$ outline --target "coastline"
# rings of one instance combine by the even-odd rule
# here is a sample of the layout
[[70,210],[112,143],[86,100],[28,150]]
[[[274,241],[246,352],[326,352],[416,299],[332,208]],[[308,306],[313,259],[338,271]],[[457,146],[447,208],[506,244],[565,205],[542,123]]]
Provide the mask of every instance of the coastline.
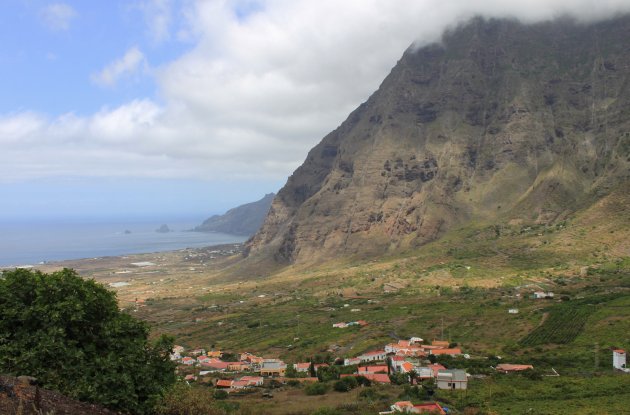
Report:
[[220,270],[242,258],[244,243],[229,243],[196,248],[187,248],[169,251],[112,256],[48,262],[43,264],[24,265],[17,267],[0,267],[0,270],[23,268],[33,269],[48,273],[71,267],[85,278],[91,278],[116,292],[121,307],[137,306],[152,298],[171,296],[201,295],[210,289],[208,280]]

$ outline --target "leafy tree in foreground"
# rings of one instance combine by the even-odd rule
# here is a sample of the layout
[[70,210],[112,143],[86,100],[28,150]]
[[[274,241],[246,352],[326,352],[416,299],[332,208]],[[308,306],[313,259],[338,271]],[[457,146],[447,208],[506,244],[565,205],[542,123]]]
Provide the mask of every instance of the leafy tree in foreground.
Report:
[[163,393],[175,381],[174,366],[168,357],[174,340],[164,336],[151,345],[148,340],[149,329],[146,324],[119,310],[114,293],[92,280],[84,280],[69,268],[48,275],[38,271],[18,269],[4,272],[0,278],[0,372],[16,375],[28,375],[37,377],[43,387],[59,391],[75,399],[98,403],[113,409],[140,414],[149,412]]

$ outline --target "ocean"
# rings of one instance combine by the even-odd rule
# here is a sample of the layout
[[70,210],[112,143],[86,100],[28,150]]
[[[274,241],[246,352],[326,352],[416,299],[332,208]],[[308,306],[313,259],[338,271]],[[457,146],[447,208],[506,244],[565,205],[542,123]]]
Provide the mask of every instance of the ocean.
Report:
[[[187,248],[195,248],[223,244],[244,242],[247,237],[218,233],[203,233],[186,231],[198,225],[201,221],[175,219],[171,221],[148,221],[112,220],[104,221],[74,221],[0,222],[0,267],[35,265],[45,262],[144,253],[169,251]],[[155,230],[165,223],[173,231],[168,233],[159,233]]]

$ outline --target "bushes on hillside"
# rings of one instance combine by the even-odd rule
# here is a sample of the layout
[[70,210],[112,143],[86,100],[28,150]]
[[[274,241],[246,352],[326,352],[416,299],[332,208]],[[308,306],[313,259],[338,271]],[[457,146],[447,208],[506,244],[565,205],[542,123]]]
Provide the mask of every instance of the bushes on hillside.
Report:
[[175,382],[174,365],[169,358],[173,343],[172,338],[162,337],[152,344],[148,340],[149,329],[146,324],[119,310],[115,295],[100,284],[79,277],[74,270],[65,269],[48,275],[38,271],[18,269],[4,272],[0,278],[0,372],[15,375],[28,375],[36,377],[44,388],[55,390],[75,399],[97,403],[116,410],[140,414],[149,412],[167,387]]
[[319,382],[315,382],[306,386],[304,389],[306,394],[309,395],[322,395],[326,394],[329,388],[329,384]]
[[342,392],[347,392],[357,387],[358,386],[358,382],[356,378],[351,376],[347,377],[344,377],[337,381],[333,384],[333,388],[335,391]]

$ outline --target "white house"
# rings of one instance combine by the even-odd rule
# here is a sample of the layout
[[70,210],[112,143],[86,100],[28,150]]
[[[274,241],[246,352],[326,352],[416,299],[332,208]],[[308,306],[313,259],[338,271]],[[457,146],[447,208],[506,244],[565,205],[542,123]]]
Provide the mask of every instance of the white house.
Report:
[[439,370],[437,377],[437,387],[440,389],[467,389],[467,375],[464,370],[456,369],[448,370]]
[[344,361],[344,366],[357,365],[361,363],[362,361],[360,357],[357,357],[353,358],[345,358]]
[[383,350],[376,350],[378,351],[373,351],[367,352],[359,356],[361,362],[365,362],[376,361],[385,360],[387,356],[386,352]]
[[533,293],[533,298],[537,299],[554,298],[554,293],[552,292],[548,292],[538,291]]
[[508,310],[508,313],[511,314],[517,314],[519,313],[519,309],[517,308],[512,308]]
[[630,372],[630,369],[626,368],[626,354],[625,350],[621,349],[617,349],[613,350],[613,367],[616,369],[621,370],[626,372]]

